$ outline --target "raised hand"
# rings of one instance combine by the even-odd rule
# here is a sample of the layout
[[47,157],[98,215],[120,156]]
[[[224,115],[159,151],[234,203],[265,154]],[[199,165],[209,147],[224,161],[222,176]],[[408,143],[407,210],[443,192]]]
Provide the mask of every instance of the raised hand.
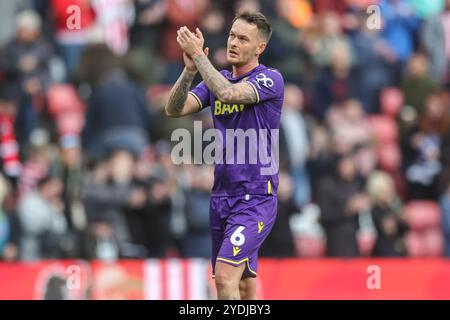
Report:
[[177,32],[177,41],[182,49],[189,57],[193,57],[193,56],[198,54],[202,54],[203,52],[204,39],[202,34],[197,27],[195,34],[190,31],[187,27],[183,26]]

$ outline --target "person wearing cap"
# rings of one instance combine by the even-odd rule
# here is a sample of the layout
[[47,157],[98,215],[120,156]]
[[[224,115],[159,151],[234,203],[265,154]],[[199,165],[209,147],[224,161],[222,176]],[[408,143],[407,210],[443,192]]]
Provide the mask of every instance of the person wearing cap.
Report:
[[19,103],[17,113],[17,122],[21,124],[18,134],[18,139],[20,144],[25,144],[28,139],[31,132],[36,126],[37,118],[37,110],[42,107],[35,102],[37,97],[41,97],[45,94],[45,90],[50,81],[49,68],[49,64],[52,54],[52,49],[45,39],[41,36],[42,22],[40,17],[34,10],[25,10],[18,13],[15,20],[15,37],[7,43],[1,55],[0,68],[5,72],[15,75],[20,95]]

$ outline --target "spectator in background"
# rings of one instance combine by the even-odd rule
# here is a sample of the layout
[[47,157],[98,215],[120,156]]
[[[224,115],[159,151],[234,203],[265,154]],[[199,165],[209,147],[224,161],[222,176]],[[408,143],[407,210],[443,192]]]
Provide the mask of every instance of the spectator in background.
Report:
[[83,174],[81,144],[80,138],[76,135],[64,135],[60,140],[60,149],[62,169],[63,191],[62,196],[64,203],[64,212],[68,224],[68,228],[72,230],[81,227],[79,221],[84,218],[79,210],[82,210],[81,196],[82,174]]
[[351,153],[337,158],[335,162],[335,170],[334,174],[325,176],[319,185],[317,202],[321,210],[320,222],[324,229],[326,236],[327,256],[332,257],[356,257],[360,255],[357,239],[356,237],[359,226],[358,217],[359,214],[370,209],[369,198],[365,195],[363,187],[357,177],[355,165]]
[[426,20],[422,29],[421,38],[421,42],[424,49],[430,62],[429,73],[433,80],[438,83],[449,82],[449,74],[450,48],[449,37],[450,39],[450,0],[445,0],[445,5],[444,10]]
[[337,143],[341,143],[346,145],[344,152],[352,151],[356,146],[368,146],[371,142],[373,138],[373,135],[368,122],[361,103],[355,99],[351,98],[345,100],[339,105],[329,111],[326,119],[332,134]]
[[134,23],[129,30],[130,36],[130,49],[127,53],[126,58],[128,68],[133,72],[139,81],[148,85],[161,82],[163,80],[164,64],[161,58],[158,54],[159,50],[159,44],[161,41],[161,26],[166,14],[166,1],[162,0],[142,0],[140,1],[134,1],[135,16]]
[[95,12],[95,16],[100,38],[116,55],[124,55],[127,51],[129,47],[128,27],[132,25],[134,17],[134,9],[132,1],[126,0],[90,0],[91,5]]
[[15,19],[17,12],[27,9],[31,7],[31,0],[17,0],[15,1],[0,1],[0,11],[2,15],[2,19],[0,19],[0,47],[2,47],[11,40],[14,35],[15,31]]
[[27,161],[23,164],[23,169],[18,182],[18,194],[19,198],[31,191],[36,191],[39,180],[40,180],[49,174],[51,163],[49,139],[50,139],[49,134],[42,130],[35,130],[31,137],[27,152]]
[[17,118],[17,122],[21,124],[18,134],[19,143],[23,145],[28,141],[31,131],[36,127],[38,119],[38,111],[42,108],[41,104],[36,102],[45,95],[45,91],[49,83],[49,61],[52,54],[52,50],[46,39],[41,37],[41,27],[42,23],[38,14],[30,10],[19,12],[16,18],[16,29],[15,38],[8,43],[4,49],[5,61],[11,72],[17,73],[19,82],[21,89],[21,96]]
[[186,193],[186,216],[187,228],[183,243],[184,249],[182,254],[186,257],[198,257],[209,258],[211,254],[211,242],[209,218],[210,196],[210,191],[213,185],[214,169],[210,166],[205,166],[207,165],[197,167],[193,170],[191,180],[191,185],[189,189]]
[[165,83],[174,83],[177,79],[183,68],[182,59],[182,52],[176,41],[177,31],[180,26],[185,26],[191,30],[194,30],[199,25],[202,18],[202,15],[207,7],[209,0],[167,0],[166,3],[167,8],[166,19],[163,31],[161,50],[161,54],[164,59],[167,68],[166,73]]
[[170,227],[172,204],[171,196],[176,186],[174,175],[176,175],[175,168],[171,161],[168,146],[165,142],[158,141],[154,149],[154,154],[152,158],[147,154],[138,161],[136,170],[133,181],[133,186],[145,190],[146,199],[143,206],[137,207],[127,206],[125,211],[133,244],[144,246],[147,257],[158,258],[163,258],[168,256],[169,252],[173,245],[173,239]]
[[330,66],[325,68],[320,71],[317,82],[316,82],[313,90],[312,111],[315,116],[320,120],[324,119],[328,111],[333,105],[338,104],[351,97],[358,97],[359,87],[359,80],[356,73],[356,70],[352,68],[352,59],[350,49],[347,45],[340,43],[330,48]]
[[319,68],[324,68],[329,66],[332,62],[332,52],[334,47],[338,47],[342,50],[346,50],[351,62],[352,59],[348,39],[342,32],[339,16],[331,11],[317,17],[318,22],[317,31],[314,35],[305,39],[304,44],[315,65]]
[[367,184],[367,192],[370,197],[372,205],[372,218],[376,229],[377,237],[372,253],[373,256],[389,257],[406,256],[406,250],[404,241],[404,237],[408,227],[405,218],[402,214],[402,202],[396,193],[394,183],[391,177],[387,174],[377,170],[370,175]]
[[[86,78],[93,80],[92,94],[89,99],[85,125],[82,136],[85,149],[90,156],[99,159],[119,149],[126,150],[133,156],[138,158],[147,146],[149,141],[150,115],[144,90],[130,80],[125,72],[109,50],[98,48],[102,56],[93,56],[89,50],[86,57],[90,59],[83,68],[88,68],[90,64],[95,64],[98,59],[105,59],[104,65],[96,70],[87,70]],[[89,72],[101,72],[95,75]]]
[[219,7],[211,3],[209,7],[206,11],[201,22],[201,28],[205,41],[208,45],[209,51],[209,55],[214,66],[219,70],[224,68],[228,65],[226,57],[226,44],[224,41],[224,35],[226,31],[226,17],[224,11]]
[[[92,41],[95,21],[95,13],[91,5],[91,0],[50,0],[51,15],[54,21],[55,37],[61,55],[66,65],[67,77],[69,79],[77,67],[84,48]],[[78,11],[72,10],[68,10],[69,6],[76,6],[79,10],[79,16],[74,15]],[[79,25],[74,24],[79,21]]]
[[420,21],[415,15],[410,5],[404,0],[381,0],[379,5],[381,9],[381,16],[383,20],[383,27],[382,36],[385,39],[394,58],[393,62],[390,63],[391,77],[392,84],[398,85],[404,65],[414,51],[414,39],[419,29]]
[[408,185],[408,197],[412,199],[437,199],[438,196],[437,191],[438,176],[442,169],[442,165],[440,161],[441,153],[442,138],[447,134],[450,128],[450,115],[447,107],[444,103],[440,94],[432,94],[426,99],[424,113],[420,119],[418,125],[406,136],[406,140],[403,144],[405,158],[404,159],[405,175]]
[[0,175],[0,261],[14,261],[19,258],[20,238],[21,233],[20,222],[14,208],[10,208],[6,202],[11,199],[12,193],[12,188],[4,176]]
[[303,77],[306,75],[305,64],[306,58],[306,54],[301,45],[301,32],[299,27],[292,24],[289,18],[291,13],[286,1],[282,0],[277,0],[275,3],[276,16],[271,20],[273,32],[269,46],[270,50],[267,50],[267,54],[263,59],[269,60],[268,64],[269,64],[278,69],[283,75],[285,81],[295,83],[299,85],[304,81]]
[[[109,174],[108,161],[100,161],[92,165],[92,169],[85,177],[82,188],[82,199],[86,214],[87,226],[80,236],[80,245],[79,252],[81,258],[88,259],[115,260],[120,257],[119,244],[113,228],[114,218],[111,217],[109,208],[120,201],[126,201],[125,197],[117,191],[109,193],[105,186],[107,182]],[[111,204],[108,200],[111,196],[115,202]],[[104,203],[108,204],[108,207],[103,207]],[[91,194],[91,189],[96,194]]]
[[375,113],[379,112],[379,96],[381,89],[389,84],[389,77],[388,64],[395,59],[386,42],[381,36],[380,29],[368,28],[366,10],[356,13],[357,25],[356,31],[351,38],[351,42],[355,58],[355,67],[358,69],[360,77],[360,89],[358,96],[362,103],[366,113]]
[[18,202],[18,212],[23,232],[21,239],[21,259],[26,260],[32,260],[50,258],[57,258],[61,257],[63,248],[61,246],[62,240],[67,228],[66,221],[63,212],[64,208],[61,199],[62,184],[59,178],[50,176],[46,176],[39,181],[37,190],[28,193]]
[[303,105],[303,93],[300,88],[292,84],[288,84],[285,88],[283,111],[281,118],[280,146],[281,156],[281,166],[285,165],[291,176],[293,184],[293,201],[299,207],[306,205],[311,199],[311,190],[308,172],[306,169],[306,163],[309,152],[309,140],[307,123],[302,113]]
[[159,41],[160,25],[166,14],[166,2],[163,0],[142,0],[140,1],[134,1],[135,11],[136,16],[133,25],[130,29],[130,44],[132,47],[137,46],[143,46],[147,47],[153,51],[157,48],[157,44]]
[[0,135],[1,161],[2,172],[15,183],[20,175],[22,170],[21,157],[20,150],[16,135],[20,126],[16,125],[16,117],[18,110],[18,106],[20,91],[18,84],[16,81],[16,74],[10,72],[4,71],[1,73],[0,88]]
[[407,64],[406,74],[402,78],[401,88],[404,95],[404,104],[410,106],[416,110],[417,114],[423,114],[426,97],[439,91],[439,85],[431,79],[427,72],[428,70],[428,59],[423,55],[419,53],[412,55]]
[[106,160],[101,161],[96,164],[92,174],[87,177],[82,189],[82,197],[84,204],[88,223],[88,227],[83,237],[82,245],[81,249],[83,257],[90,259],[96,258],[106,260],[114,260],[120,257],[130,257],[135,253],[133,249],[131,253],[129,253],[127,244],[131,241],[130,231],[126,221],[125,210],[127,207],[134,208],[142,208],[146,200],[146,194],[144,189],[132,184],[135,161],[128,152],[120,151],[116,151]]
[[330,135],[325,126],[317,123],[312,123],[311,130],[310,152],[308,157],[307,168],[308,172],[310,175],[310,180],[313,200],[317,199],[319,191],[319,181],[321,181],[323,177],[331,173],[330,169],[334,160],[331,151],[331,144],[332,144]]
[[298,212],[300,208],[296,205],[293,197],[294,193],[294,183],[289,174],[285,171],[281,171],[279,175],[280,182],[278,190],[278,205],[276,221],[270,234],[265,241],[260,251],[262,256],[269,257],[294,257],[296,252],[294,237],[290,225],[290,217],[294,214]]
[[333,145],[336,152],[343,154],[353,152],[355,157],[355,165],[359,176],[363,178],[367,177],[376,165],[376,158],[373,141],[373,135],[366,117],[361,103],[355,99],[349,99],[344,101],[341,105],[331,109],[327,115],[327,120],[331,132]]

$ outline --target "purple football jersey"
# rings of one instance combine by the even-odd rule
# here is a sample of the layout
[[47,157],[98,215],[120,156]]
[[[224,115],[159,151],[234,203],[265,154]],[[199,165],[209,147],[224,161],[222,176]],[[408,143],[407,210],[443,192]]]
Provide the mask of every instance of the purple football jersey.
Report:
[[[278,70],[260,64],[254,69],[239,77],[233,77],[232,72],[222,69],[221,74],[232,83],[247,81],[255,91],[257,98],[257,103],[251,105],[237,104],[227,104],[219,101],[207,87],[203,81],[190,92],[196,98],[202,109],[210,106],[215,128],[219,130],[223,137],[222,146],[221,162],[216,160],[212,196],[229,196],[247,194],[276,194],[278,183],[278,155],[274,154],[273,150],[278,150],[278,133],[284,94],[284,79]],[[233,134],[238,135],[243,132],[247,133],[244,139],[237,139]]]

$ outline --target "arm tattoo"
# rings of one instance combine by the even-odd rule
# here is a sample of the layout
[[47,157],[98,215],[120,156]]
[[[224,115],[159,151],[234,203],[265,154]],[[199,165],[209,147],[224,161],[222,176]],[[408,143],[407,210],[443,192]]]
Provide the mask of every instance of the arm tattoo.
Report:
[[185,69],[178,79],[173,87],[170,92],[169,99],[166,106],[166,110],[167,114],[172,115],[179,115],[183,110],[184,104],[185,104],[190,87],[195,76],[195,74],[188,73]]
[[214,96],[223,102],[230,103],[236,103],[249,104],[257,102],[257,96],[255,90],[248,83],[244,82],[233,84],[228,81],[220,72],[216,70],[209,60],[206,55],[201,54],[193,57],[193,59],[200,73],[208,88],[213,92]]

